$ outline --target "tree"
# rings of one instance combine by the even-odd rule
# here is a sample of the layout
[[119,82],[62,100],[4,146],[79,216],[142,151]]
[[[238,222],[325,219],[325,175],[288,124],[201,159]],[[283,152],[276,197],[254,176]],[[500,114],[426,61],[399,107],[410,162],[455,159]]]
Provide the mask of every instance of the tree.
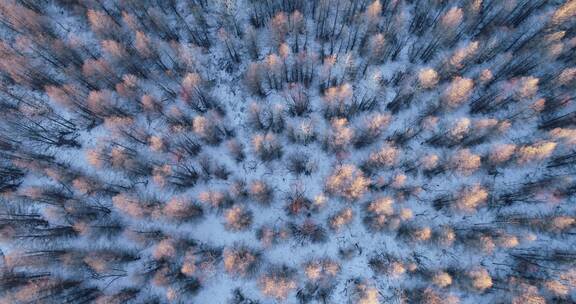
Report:
[[93,32],[105,38],[110,37],[110,38],[117,37],[121,32],[121,26],[108,12],[104,11],[89,9],[86,14],[90,25]]
[[455,77],[447,88],[444,92],[443,98],[445,105],[449,108],[454,108],[460,105],[468,99],[474,86],[473,81],[470,79],[459,77]]
[[306,262],[303,266],[307,281],[302,289],[298,290],[296,297],[301,301],[305,302],[313,300],[326,301],[331,298],[331,294],[335,288],[335,285],[337,278],[341,271],[340,266],[336,261],[328,257],[323,257],[325,258],[312,259]]
[[326,180],[326,188],[327,192],[333,195],[338,196],[350,201],[354,201],[360,199],[366,191],[369,184],[370,184],[370,180],[364,176],[364,174],[353,165],[347,164],[338,166]]
[[252,224],[253,218],[252,212],[245,207],[241,206],[233,206],[225,212],[226,225],[228,229],[237,231],[244,230],[248,229]]
[[205,81],[202,78],[198,73],[188,73],[182,80],[181,88],[182,90],[182,99],[189,103],[194,109],[200,113],[204,113],[212,109],[218,109],[218,106],[216,102],[210,95],[206,87]]
[[268,133],[264,134],[259,134],[255,135],[252,139],[252,143],[254,151],[261,160],[266,162],[278,159],[282,156],[283,152],[280,144],[276,138],[272,133]]
[[264,295],[280,300],[285,299],[296,287],[296,273],[295,269],[290,268],[285,265],[272,265],[266,272],[259,280],[260,289]]
[[235,276],[245,277],[249,277],[255,275],[261,262],[261,253],[242,244],[236,246],[225,248],[223,252],[224,267],[227,272]]

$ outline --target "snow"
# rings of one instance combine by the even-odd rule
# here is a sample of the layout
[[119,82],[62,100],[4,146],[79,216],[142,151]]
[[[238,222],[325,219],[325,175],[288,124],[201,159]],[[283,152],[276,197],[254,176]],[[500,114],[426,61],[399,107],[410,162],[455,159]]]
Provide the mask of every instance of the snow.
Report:
[[[576,288],[564,278],[574,269],[574,262],[544,261],[534,268],[542,274],[529,280],[514,254],[523,250],[542,254],[561,248],[573,253],[575,224],[540,232],[535,227],[496,223],[496,217],[515,213],[526,217],[565,216],[574,221],[574,166],[549,167],[552,158],[574,153],[574,141],[562,141],[540,126],[544,120],[574,112],[574,79],[563,86],[555,81],[562,69],[573,67],[573,20],[554,26],[548,22],[552,12],[567,8],[557,1],[529,9],[529,0],[508,4],[485,0],[485,11],[477,12],[469,1],[449,1],[448,5],[409,1],[253,1],[249,0],[179,1],[151,4],[106,0],[87,4],[37,3],[38,13],[10,1],[0,5],[0,19],[18,23],[22,32],[0,29],[5,57],[0,67],[3,79],[0,105],[18,105],[0,116],[0,136],[17,140],[21,144],[12,151],[0,146],[0,168],[18,168],[25,173],[15,191],[4,191],[0,182],[0,249],[6,258],[0,264],[4,276],[12,270],[34,273],[46,271],[53,277],[80,281],[82,287],[97,287],[100,292],[87,302],[104,301],[129,287],[139,289],[135,304],[156,298],[162,303],[230,303],[237,288],[248,298],[264,303],[375,303],[358,300],[356,278],[377,289],[379,303],[426,302],[416,297],[427,287],[449,303],[448,295],[456,295],[461,303],[492,303],[496,301],[518,301],[528,294],[548,302],[576,300]],[[13,123],[25,118],[59,129],[47,114],[27,110],[6,92],[16,92],[24,101],[31,100],[77,124],[73,135],[80,147],[42,143]],[[305,263],[325,256],[337,262],[340,268],[329,298],[304,301],[297,297],[308,281]],[[199,260],[207,247],[218,251],[241,244],[262,252],[257,273],[247,278],[226,273],[221,254],[209,262]],[[27,66],[17,62],[21,55],[43,76],[83,88],[76,107],[67,108],[48,97],[43,86],[36,86]],[[268,245],[256,235],[261,226],[283,229],[310,221],[323,227],[328,235],[325,241],[300,240],[294,236]],[[89,77],[84,66],[58,67],[30,50],[41,49],[50,57],[64,54],[50,39],[63,41],[62,48],[75,51],[85,64],[95,56],[106,60],[111,73]],[[264,295],[261,281],[272,266],[285,265],[296,270],[296,286],[284,300]],[[356,169],[370,180],[370,187],[359,190],[359,200],[340,195],[325,185],[338,167]],[[86,263],[88,254],[102,250],[137,252],[138,260],[125,262],[103,260],[127,276],[113,276]],[[201,218],[175,221],[165,214],[164,207],[173,197],[200,204],[205,212]],[[385,214],[386,228],[373,230],[363,220],[371,212],[365,208],[370,201],[385,197],[393,199],[393,214]],[[47,266],[12,266],[9,259],[37,250],[51,249],[67,252]],[[135,32],[122,17],[124,12],[136,16],[139,30],[150,36],[159,58],[143,58],[133,46]],[[266,111],[280,108],[285,125],[279,130],[260,130],[252,121],[252,104]],[[299,117],[288,114],[287,90],[299,83],[309,98],[311,111]],[[373,113],[387,115],[391,121],[379,127],[382,133],[360,148],[353,144]],[[88,9],[112,15],[123,30],[112,35],[98,31],[85,17]],[[254,146],[254,136],[272,134],[281,147],[281,157],[264,160]],[[229,230],[225,213],[232,205],[244,207],[253,215],[248,229]],[[380,254],[402,259],[404,272],[399,275],[374,271],[369,262]],[[326,203],[292,216],[285,211],[291,194],[299,193],[312,202],[324,196]],[[401,45],[397,57],[372,60],[369,40],[383,33],[385,48]],[[341,112],[331,117],[325,109],[331,101],[349,107],[366,97],[377,100],[374,109]],[[297,174],[287,168],[290,155],[309,155],[316,166],[311,175]],[[57,227],[72,227],[77,234],[67,238],[28,240],[24,235]],[[493,286],[483,293],[472,287],[469,272],[480,265],[492,276]],[[194,185],[182,188],[171,184],[180,165],[192,165],[199,177]],[[489,193],[469,210],[458,209],[457,201],[474,184]],[[274,190],[270,206],[258,203],[249,191],[253,181],[263,181]],[[259,57],[250,59],[248,31],[255,11],[264,15],[265,26],[254,28]],[[42,41],[32,26],[16,19],[37,14],[55,33]],[[489,102],[511,98],[508,104],[473,114],[471,100],[494,93]],[[30,227],[12,222],[16,210],[24,215],[37,211],[48,224],[44,227]],[[516,148],[510,160],[494,165],[488,156],[498,144],[513,144]],[[368,159],[383,147],[397,148],[397,159],[378,167]],[[199,154],[180,157],[176,147],[184,134],[201,145]],[[265,97],[252,90],[245,73],[251,63],[257,63]],[[310,124],[316,138],[308,143],[292,141],[287,134],[290,128],[302,132],[302,124]],[[86,100],[89,91],[112,90],[117,101],[93,105]],[[353,220],[338,229],[329,228],[329,219],[344,208],[352,208]],[[102,50],[102,40],[117,40],[130,56],[118,59]],[[431,274],[456,268],[452,285],[444,288],[432,284]],[[109,236],[84,232],[80,227],[100,227],[109,224],[121,224],[123,232]],[[137,78],[132,96],[124,96],[113,82],[129,74]],[[436,38],[438,44],[429,60],[411,57],[413,48],[430,43]],[[31,287],[0,288],[1,301],[14,302]],[[455,155],[480,158],[480,165],[464,171],[453,165]],[[455,231],[454,245],[443,246],[435,239],[440,228],[447,226]],[[301,34],[293,30],[293,5],[304,8],[305,29]],[[308,86],[291,77],[293,71],[313,66],[313,80]],[[209,191],[232,201],[229,207],[215,208],[203,199]],[[565,30],[559,55],[552,54],[547,34]],[[522,72],[501,72],[523,58],[531,58],[536,67]],[[437,154],[441,170],[427,174],[422,163],[425,155]],[[439,23],[448,11],[453,15],[460,7],[465,17],[448,29]],[[440,81],[422,86],[417,74],[424,68],[436,71]],[[224,179],[202,169],[201,159],[207,159],[213,168],[221,165],[231,174]],[[393,114],[386,106],[405,94],[413,94],[412,101]],[[468,48],[459,68],[449,61],[456,51],[478,41],[478,49]],[[235,160],[226,142],[233,139],[242,144],[245,160]],[[352,140],[336,145],[328,136],[342,129],[352,132]],[[191,250],[198,261],[192,278],[181,269]],[[147,93],[162,105],[159,111],[144,109],[140,100]],[[401,236],[398,230],[431,228],[432,236]],[[570,290],[564,295],[554,294],[545,283],[557,279]],[[411,21],[427,17],[422,37],[411,32]],[[55,162],[21,159],[29,152],[55,156]],[[559,107],[539,109],[533,105],[539,100],[565,100]],[[194,109],[201,96],[207,96],[220,108]],[[161,235],[142,243],[128,235],[159,231]],[[524,77],[538,77],[534,92],[521,91]],[[79,189],[77,178],[93,177],[95,190]],[[197,293],[183,290],[189,278],[199,279],[201,286]],[[498,128],[484,130],[476,124],[483,119],[496,119]],[[452,129],[462,120],[471,124],[459,129],[462,139],[449,138]],[[126,207],[112,199],[122,193],[137,202]],[[211,47],[194,45],[194,39],[205,31]],[[154,252],[167,243],[174,252],[161,259]],[[549,155],[537,149],[540,142],[556,143]],[[325,22],[324,31],[336,30],[335,36],[318,37],[317,27]],[[498,79],[484,84],[480,78],[486,68]],[[98,151],[102,165],[91,164],[88,151]],[[287,35],[280,37],[274,33],[282,30],[282,10],[286,15]],[[518,244],[508,249],[502,236],[517,237]],[[466,233],[486,229],[476,244]],[[29,36],[30,46],[14,44],[17,36]],[[505,201],[507,193],[525,197],[508,205]],[[355,47],[346,53],[337,50],[355,38]],[[228,54],[227,44],[238,52],[240,59],[237,63]],[[468,95],[465,86],[456,77],[468,78],[473,85]],[[246,194],[233,192],[231,187],[244,182]],[[521,23],[512,26],[512,17],[527,12]],[[150,136],[160,138],[160,148],[150,147]],[[411,210],[412,218],[401,218],[399,210]],[[63,303],[65,298],[55,295],[45,301]],[[442,197],[447,205],[438,210],[434,202]],[[372,18],[365,10],[383,5]],[[58,197],[33,189],[54,190]],[[494,241],[494,249],[487,250],[481,246]],[[280,52],[281,43],[288,45],[289,53]],[[227,131],[210,138],[210,130]],[[484,134],[478,143],[465,140]],[[335,129],[334,118],[346,118]],[[447,95],[463,97],[448,103]],[[148,279],[144,271],[157,266]],[[90,114],[105,121],[92,123]],[[178,37],[180,41],[168,41],[169,34]],[[416,261],[416,269],[409,269],[409,261]],[[243,36],[236,35],[234,27],[239,26]],[[574,129],[573,121],[562,128]],[[161,70],[158,60],[170,70]],[[535,189],[526,185],[541,182]],[[307,63],[299,63],[305,54]]]

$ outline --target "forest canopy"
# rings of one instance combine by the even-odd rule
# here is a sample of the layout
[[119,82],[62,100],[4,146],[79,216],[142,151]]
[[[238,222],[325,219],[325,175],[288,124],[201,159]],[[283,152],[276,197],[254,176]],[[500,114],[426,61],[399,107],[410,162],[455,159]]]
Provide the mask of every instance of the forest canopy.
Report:
[[225,303],[234,304],[299,303],[420,303],[424,304],[491,303],[576,303],[576,0],[212,0],[1,0],[0,5],[0,303]]

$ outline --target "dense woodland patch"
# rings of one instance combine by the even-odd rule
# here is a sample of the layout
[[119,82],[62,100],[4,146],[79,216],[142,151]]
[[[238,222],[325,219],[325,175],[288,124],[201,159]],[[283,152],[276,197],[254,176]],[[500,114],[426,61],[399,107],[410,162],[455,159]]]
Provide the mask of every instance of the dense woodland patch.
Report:
[[576,303],[576,0],[540,0],[313,0],[2,0],[0,12],[0,303],[280,303]]

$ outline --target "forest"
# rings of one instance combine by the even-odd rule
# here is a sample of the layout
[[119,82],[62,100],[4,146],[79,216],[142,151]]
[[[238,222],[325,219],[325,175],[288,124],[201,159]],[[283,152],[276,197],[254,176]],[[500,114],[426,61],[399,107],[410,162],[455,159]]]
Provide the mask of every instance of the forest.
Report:
[[466,304],[567,304],[576,303],[576,0],[0,0],[0,304],[70,303],[327,304]]

